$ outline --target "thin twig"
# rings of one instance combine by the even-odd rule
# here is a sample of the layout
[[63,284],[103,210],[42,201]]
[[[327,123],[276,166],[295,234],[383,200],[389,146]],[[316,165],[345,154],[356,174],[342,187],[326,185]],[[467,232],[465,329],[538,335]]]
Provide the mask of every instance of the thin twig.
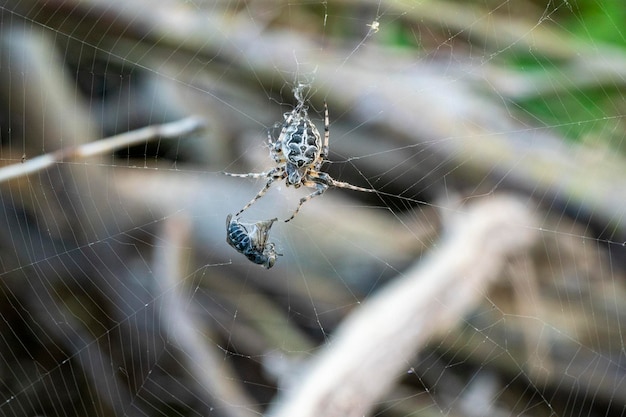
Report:
[[125,146],[130,146],[156,139],[168,139],[179,138],[198,131],[205,127],[204,119],[196,116],[192,116],[181,120],[165,124],[148,126],[143,128],[113,136],[100,140],[75,147],[65,148],[27,160],[22,163],[13,164],[0,169],[0,182],[2,182],[42,170],[60,162],[82,159],[114,151]]

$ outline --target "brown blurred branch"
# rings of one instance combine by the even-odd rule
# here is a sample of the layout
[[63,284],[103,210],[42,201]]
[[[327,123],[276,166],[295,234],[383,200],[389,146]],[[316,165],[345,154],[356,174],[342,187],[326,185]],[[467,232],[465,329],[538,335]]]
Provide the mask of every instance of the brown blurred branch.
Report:
[[196,318],[189,312],[190,301],[183,297],[184,289],[184,248],[188,246],[191,225],[187,218],[181,215],[168,218],[162,230],[162,244],[156,247],[153,263],[156,281],[159,288],[159,293],[163,294],[162,306],[159,310],[162,323],[162,330],[183,353],[180,360],[184,362],[189,373],[193,376],[192,381],[196,384],[205,402],[223,410],[224,415],[231,417],[251,417],[258,414],[253,401],[236,382],[236,375],[226,361],[220,360],[220,351],[213,345],[206,344],[200,324]]
[[31,174],[49,167],[57,163],[77,160],[114,151],[123,147],[158,139],[173,139],[188,135],[204,128],[204,122],[201,118],[193,116],[174,122],[150,126],[75,147],[66,148],[30,159],[22,163],[13,164],[0,169],[0,182]]
[[270,415],[277,417],[359,417],[369,414],[392,386],[418,350],[436,334],[452,331],[466,314],[483,300],[487,286],[499,276],[510,258],[519,254],[527,253],[537,236],[537,230],[531,226],[537,223],[525,204],[511,197],[495,197],[473,204],[467,211],[456,213],[448,238],[431,258],[407,270],[399,278],[366,302],[342,323],[326,350],[319,356],[302,382],[277,403]]

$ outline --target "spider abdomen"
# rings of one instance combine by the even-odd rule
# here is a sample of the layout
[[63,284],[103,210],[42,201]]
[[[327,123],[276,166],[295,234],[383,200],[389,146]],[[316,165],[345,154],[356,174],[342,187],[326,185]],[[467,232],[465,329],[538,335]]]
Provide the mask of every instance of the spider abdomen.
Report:
[[299,168],[303,167],[310,166],[318,159],[321,153],[321,137],[316,127],[308,118],[300,117],[295,124],[293,120],[290,125],[285,129],[284,136],[281,141],[282,151],[286,158],[288,163],[291,163]]

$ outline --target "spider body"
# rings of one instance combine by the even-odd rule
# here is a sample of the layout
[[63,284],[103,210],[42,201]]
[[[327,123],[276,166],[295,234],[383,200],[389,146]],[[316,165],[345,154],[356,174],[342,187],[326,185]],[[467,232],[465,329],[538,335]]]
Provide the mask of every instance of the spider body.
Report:
[[321,171],[322,164],[327,160],[329,149],[329,117],[328,106],[324,102],[324,134],[323,139],[318,130],[308,117],[307,108],[304,104],[301,88],[295,88],[294,93],[298,102],[295,108],[290,112],[285,114],[280,133],[277,138],[273,138],[271,134],[268,135],[270,154],[277,166],[268,171],[260,173],[236,174],[226,174],[231,176],[253,178],[267,178],[266,184],[257,195],[235,215],[238,216],[266,193],[274,181],[284,179],[287,186],[292,186],[296,188],[303,186],[316,189],[312,193],[300,199],[298,206],[290,218],[285,220],[286,223],[294,218],[304,203],[317,196],[322,194],[331,186],[366,192],[375,192],[375,190],[362,188],[343,182],[338,181]]
[[252,230],[248,231],[246,227],[236,219],[232,219],[232,215],[229,214],[226,219],[227,239],[227,243],[254,263],[262,265],[267,269],[271,268],[280,254],[276,253],[274,243],[268,243],[269,232],[273,224],[277,219],[273,219],[259,222],[254,224]]
[[316,127],[307,116],[305,111],[296,109],[294,112],[285,114],[285,121],[282,127],[280,135],[275,141],[270,137],[271,151],[272,158],[279,164],[284,164],[285,177],[287,185],[299,188],[302,184],[307,172],[312,167],[318,167],[327,155],[322,155],[322,142],[320,134]]

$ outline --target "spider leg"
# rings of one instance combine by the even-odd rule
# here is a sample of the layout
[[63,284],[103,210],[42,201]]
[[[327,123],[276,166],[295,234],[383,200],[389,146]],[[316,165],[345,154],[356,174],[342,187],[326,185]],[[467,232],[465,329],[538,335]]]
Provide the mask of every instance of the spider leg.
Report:
[[313,198],[322,194],[331,186],[335,187],[348,189],[356,191],[369,192],[376,192],[376,190],[359,187],[348,183],[335,180],[328,174],[324,172],[310,172],[307,176],[307,180],[302,182],[302,185],[312,188],[315,187],[316,189],[314,192],[300,199],[299,204],[291,217],[284,221],[287,222],[291,221],[301,209],[302,205]]
[[328,158],[329,150],[329,139],[330,135],[329,128],[329,112],[328,107],[326,101],[324,103],[324,139],[322,144],[321,155],[322,160],[326,160]]
[[285,222],[289,222],[297,215],[301,208],[303,204],[315,197],[322,194],[329,188],[328,185],[323,182],[318,182],[314,180],[309,181],[303,181],[303,185],[307,187],[315,187],[316,189],[314,192],[300,199],[299,203],[296,209],[293,213],[291,217],[285,220]]
[[324,184],[328,187],[334,187],[348,189],[356,191],[367,192],[373,193],[378,190],[359,187],[346,182],[338,181],[332,178],[328,173],[322,172],[309,173],[309,178],[315,183],[320,183]]
[[[269,171],[264,175],[269,178],[265,185],[252,200],[251,200],[240,210],[234,216],[237,217],[265,194],[269,189],[274,181],[281,179],[285,177],[285,172],[283,168],[279,167]],[[243,174],[244,178],[248,174]],[[252,178],[261,178],[256,176]],[[238,175],[233,176],[241,176],[242,174]]]
[[[328,186],[331,186],[365,192],[374,192],[377,190],[368,189],[360,187],[344,182],[338,181],[329,176],[328,174],[320,172],[317,177]],[[328,159],[329,147],[329,139],[330,135],[329,128],[330,121],[329,120],[329,112],[328,107],[326,102],[324,102],[324,139],[322,145],[321,157],[323,161],[324,160]]]
[[328,177],[327,181],[329,186],[332,186],[340,188],[348,189],[356,191],[367,192],[373,193],[374,192],[378,192],[376,191],[378,190],[359,187],[345,182],[338,181],[328,176]]
[[250,178],[263,178],[268,176],[272,173],[272,169],[271,171],[259,173],[248,173],[244,174],[236,173],[232,173],[224,172],[224,175],[231,176],[231,177]]

